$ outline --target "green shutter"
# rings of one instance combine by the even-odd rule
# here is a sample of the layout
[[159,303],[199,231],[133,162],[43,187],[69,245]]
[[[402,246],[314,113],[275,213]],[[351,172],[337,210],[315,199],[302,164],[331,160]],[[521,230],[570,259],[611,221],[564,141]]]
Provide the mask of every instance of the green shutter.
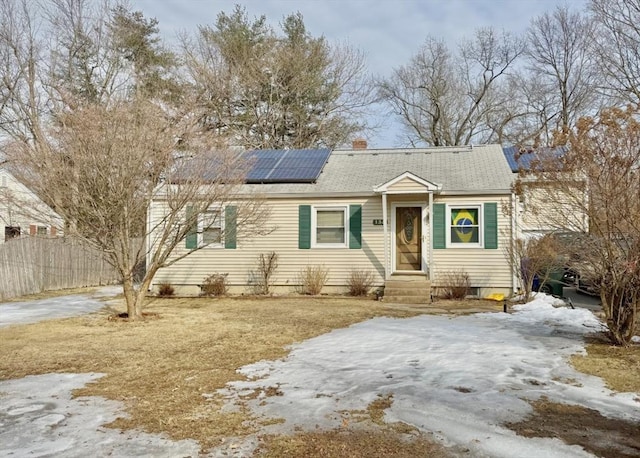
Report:
[[446,249],[446,210],[445,204],[433,204],[433,213],[432,217],[433,233],[433,249]]
[[190,249],[196,249],[198,240],[197,229],[197,220],[192,222],[192,220],[194,213],[194,208],[191,206],[186,206],[186,223],[191,225],[189,230],[185,238],[185,248]]
[[349,249],[361,249],[362,245],[361,241],[362,221],[362,212],[361,205],[349,205],[349,231],[350,229],[349,238]]
[[299,205],[299,249],[310,249],[311,245],[311,205]]
[[498,249],[498,238],[497,215],[497,203],[494,202],[484,203],[484,249]]
[[227,206],[225,209],[225,227],[224,231],[225,249],[236,249],[237,229],[237,206]]

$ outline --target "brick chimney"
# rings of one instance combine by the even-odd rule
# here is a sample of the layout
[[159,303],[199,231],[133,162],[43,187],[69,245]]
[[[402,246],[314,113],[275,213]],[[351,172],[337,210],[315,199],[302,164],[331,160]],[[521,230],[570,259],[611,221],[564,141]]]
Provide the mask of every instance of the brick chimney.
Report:
[[353,140],[352,145],[352,149],[355,150],[366,150],[368,145],[366,140],[362,138],[357,138]]

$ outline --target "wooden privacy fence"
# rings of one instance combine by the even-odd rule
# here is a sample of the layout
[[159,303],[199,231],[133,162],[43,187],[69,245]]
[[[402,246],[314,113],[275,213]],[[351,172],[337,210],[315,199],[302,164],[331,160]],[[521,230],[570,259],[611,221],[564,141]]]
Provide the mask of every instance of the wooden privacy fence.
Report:
[[76,239],[68,238],[51,238],[29,237],[10,240],[0,246],[0,300],[43,291],[109,284],[115,283],[119,278],[114,268],[106,262],[101,252]]

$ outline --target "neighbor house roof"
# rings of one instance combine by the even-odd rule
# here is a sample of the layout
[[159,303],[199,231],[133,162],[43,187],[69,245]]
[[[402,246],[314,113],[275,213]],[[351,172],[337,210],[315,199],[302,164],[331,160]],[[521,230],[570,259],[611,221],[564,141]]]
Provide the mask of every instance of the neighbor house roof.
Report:
[[531,170],[532,165],[537,161],[541,161],[550,157],[557,158],[565,154],[567,150],[566,146],[550,147],[543,147],[539,148],[527,147],[512,146],[503,148],[504,155],[513,173],[514,172],[518,172],[522,170],[526,171]]
[[63,222],[61,217],[33,191],[24,184],[4,167],[0,165],[0,204],[5,204],[0,206],[0,221],[9,222],[8,215],[3,213],[8,213],[9,203],[12,208],[11,212],[13,217],[21,221],[29,221],[61,226]]
[[313,183],[280,183],[246,184],[242,189],[248,193],[262,193],[268,195],[310,195],[373,195],[375,188],[406,172],[441,186],[442,194],[502,194],[510,192],[513,176],[500,145],[394,149],[338,150],[332,151],[317,180]]

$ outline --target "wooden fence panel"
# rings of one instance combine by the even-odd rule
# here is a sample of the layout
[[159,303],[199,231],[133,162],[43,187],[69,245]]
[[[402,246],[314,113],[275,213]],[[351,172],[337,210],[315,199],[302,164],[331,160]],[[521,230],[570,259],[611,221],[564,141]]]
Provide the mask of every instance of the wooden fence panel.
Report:
[[70,238],[54,238],[27,237],[10,240],[0,246],[0,301],[14,297],[51,290],[111,284],[118,281],[118,276],[114,268],[106,262],[101,252],[76,239]]

